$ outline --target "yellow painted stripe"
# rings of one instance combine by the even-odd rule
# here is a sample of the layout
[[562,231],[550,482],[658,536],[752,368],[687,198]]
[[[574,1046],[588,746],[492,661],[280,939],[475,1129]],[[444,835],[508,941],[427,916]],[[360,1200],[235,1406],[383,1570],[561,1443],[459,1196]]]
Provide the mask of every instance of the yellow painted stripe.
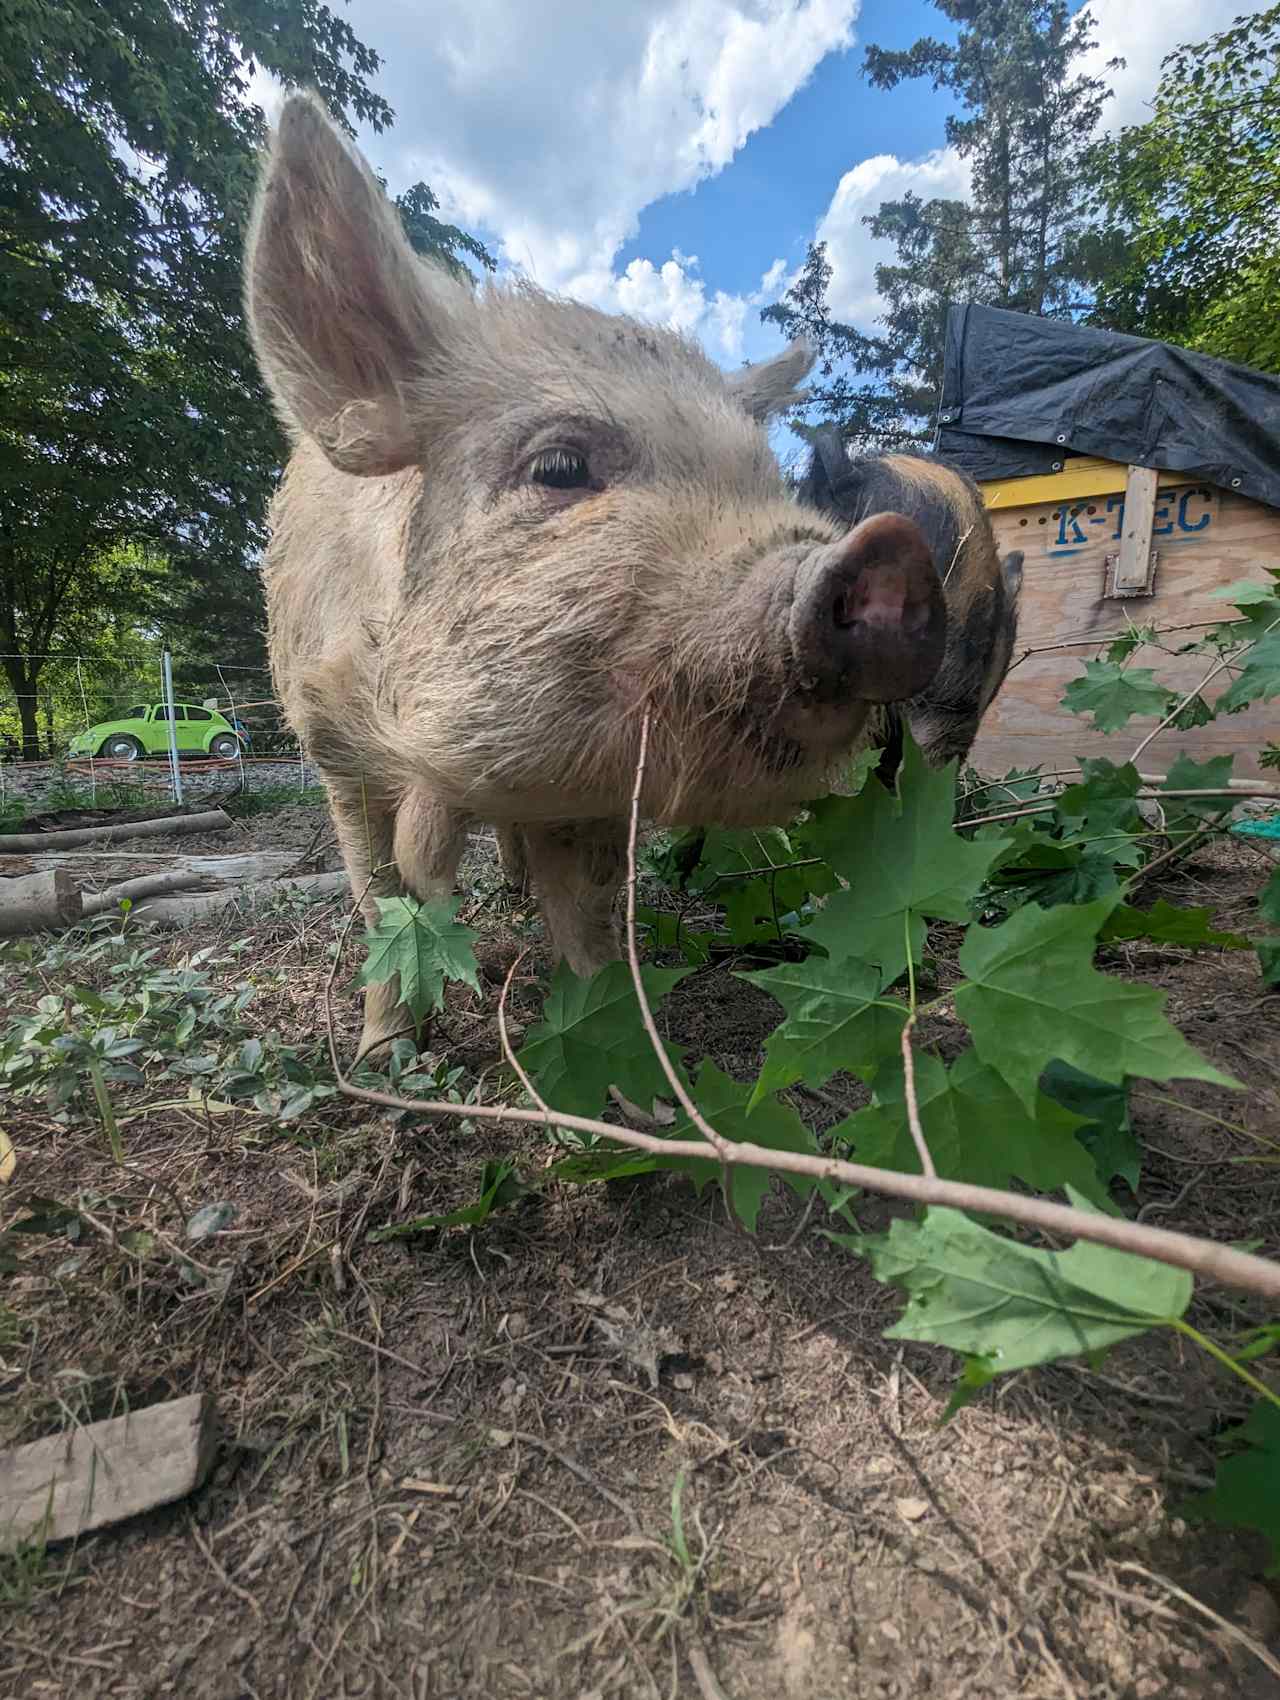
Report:
[[1005,509],[1053,501],[1069,501],[1090,496],[1123,491],[1127,485],[1128,465],[1090,457],[1074,457],[1067,460],[1059,473],[980,482],[978,486],[988,509]]

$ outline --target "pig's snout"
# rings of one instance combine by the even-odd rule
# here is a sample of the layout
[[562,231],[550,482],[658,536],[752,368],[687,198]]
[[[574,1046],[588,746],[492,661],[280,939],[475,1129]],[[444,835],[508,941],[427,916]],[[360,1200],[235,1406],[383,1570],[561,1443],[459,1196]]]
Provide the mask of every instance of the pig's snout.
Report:
[[839,542],[822,551],[802,574],[792,606],[791,637],[793,652],[807,686],[826,699],[840,695],[871,702],[903,701],[931,683],[942,661],[946,637],[946,612],[942,586],[923,532],[913,521],[899,514],[877,514],[863,521]]

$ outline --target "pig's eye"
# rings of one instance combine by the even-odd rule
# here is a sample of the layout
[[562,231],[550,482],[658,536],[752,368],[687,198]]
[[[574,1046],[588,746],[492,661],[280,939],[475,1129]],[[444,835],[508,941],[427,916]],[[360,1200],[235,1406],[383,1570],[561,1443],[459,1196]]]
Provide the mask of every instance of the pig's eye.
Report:
[[589,482],[589,469],[585,458],[577,453],[566,449],[556,448],[541,452],[532,462],[529,473],[530,481],[554,489],[570,489],[586,487]]

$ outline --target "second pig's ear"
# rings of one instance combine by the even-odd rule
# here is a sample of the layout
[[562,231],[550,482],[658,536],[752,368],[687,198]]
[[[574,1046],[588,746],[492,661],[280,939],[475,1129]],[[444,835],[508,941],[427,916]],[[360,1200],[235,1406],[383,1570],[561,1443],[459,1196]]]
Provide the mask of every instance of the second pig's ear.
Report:
[[731,376],[730,388],[739,404],[752,417],[762,422],[803,400],[798,388],[813,366],[816,355],[806,341],[798,340],[793,342],[779,355],[770,360],[747,367]]

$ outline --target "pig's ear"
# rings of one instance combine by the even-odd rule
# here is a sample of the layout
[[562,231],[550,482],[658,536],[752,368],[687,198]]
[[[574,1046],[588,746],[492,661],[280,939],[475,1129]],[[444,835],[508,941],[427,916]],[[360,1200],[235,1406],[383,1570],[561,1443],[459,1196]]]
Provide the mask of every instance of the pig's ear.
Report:
[[797,393],[799,385],[813,366],[816,354],[805,341],[798,340],[791,343],[783,353],[768,361],[747,367],[731,377],[729,385],[740,406],[755,419],[762,421],[796,403],[803,398]]
[[248,324],[261,368],[286,422],[315,440],[335,466],[349,473],[373,475],[395,472],[415,461],[420,451],[403,396],[415,370],[440,348],[449,287],[417,259],[403,234],[397,214],[366,165],[341,136],[316,97],[295,93],[285,103],[263,168],[247,242],[245,281]]
[[1023,583],[1024,553],[1020,550],[1014,550],[1004,557],[1001,564],[1001,569],[1008,605],[1012,608],[1017,608]]

